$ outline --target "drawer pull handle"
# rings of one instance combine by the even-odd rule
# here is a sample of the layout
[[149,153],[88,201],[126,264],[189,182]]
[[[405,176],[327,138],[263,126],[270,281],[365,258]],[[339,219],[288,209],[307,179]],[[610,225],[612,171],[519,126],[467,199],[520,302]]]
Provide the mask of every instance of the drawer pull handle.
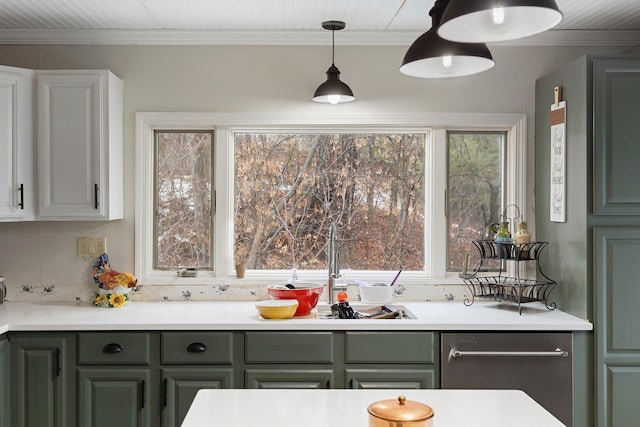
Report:
[[124,348],[119,344],[115,343],[111,343],[106,345],[103,347],[103,353],[110,354],[116,354],[120,353],[124,351]]
[[504,357],[502,356],[511,357],[568,357],[569,352],[558,348],[552,351],[462,351],[455,348],[451,348],[448,359],[466,356],[470,356],[483,357],[487,356],[492,357]]
[[207,347],[205,344],[197,342],[193,342],[195,343],[191,343],[187,348],[188,353],[201,353],[207,351]]

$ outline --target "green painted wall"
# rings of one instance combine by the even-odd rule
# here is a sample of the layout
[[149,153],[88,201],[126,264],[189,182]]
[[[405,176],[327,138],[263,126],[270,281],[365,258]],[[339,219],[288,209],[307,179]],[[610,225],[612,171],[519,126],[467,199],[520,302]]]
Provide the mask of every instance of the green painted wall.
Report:
[[[552,294],[552,299],[557,302],[559,308],[580,317],[593,320],[591,256],[591,234],[588,224],[588,214],[591,204],[591,126],[589,77],[587,72],[589,57],[582,57],[537,80],[536,85],[535,158],[536,179],[535,186],[536,239],[550,242],[542,261],[543,270],[550,277],[557,281],[558,285]],[[566,223],[550,222],[550,107],[554,102],[554,89],[557,85],[562,87],[563,98],[566,102]],[[594,385],[593,332],[574,333],[574,426],[589,427],[595,424]]]
[[[588,267],[589,251],[587,242],[588,238],[587,215],[590,199],[588,195],[590,187],[587,183],[591,176],[589,164],[591,145],[590,141],[586,65],[588,57],[583,57],[536,81],[535,158],[536,181],[535,186],[536,239],[551,242],[543,255],[542,263],[543,271],[550,277],[559,283],[552,295],[559,308],[582,318],[592,318],[591,301],[589,286],[591,274]],[[549,221],[550,199],[550,107],[554,102],[554,90],[555,86],[562,86],[563,98],[566,102],[566,151],[567,155],[566,170],[566,222],[561,223]]]

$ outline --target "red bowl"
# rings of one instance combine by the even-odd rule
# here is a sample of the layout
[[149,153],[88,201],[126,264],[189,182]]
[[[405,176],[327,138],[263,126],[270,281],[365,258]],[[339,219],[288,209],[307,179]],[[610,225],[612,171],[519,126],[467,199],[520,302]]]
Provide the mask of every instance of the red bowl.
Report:
[[294,299],[298,300],[299,304],[294,316],[299,316],[308,315],[315,306],[317,305],[319,298],[323,291],[323,285],[315,283],[305,283],[299,282],[295,284],[296,289],[281,289],[285,284],[276,284],[268,286],[267,291],[270,298],[275,300],[286,299]]

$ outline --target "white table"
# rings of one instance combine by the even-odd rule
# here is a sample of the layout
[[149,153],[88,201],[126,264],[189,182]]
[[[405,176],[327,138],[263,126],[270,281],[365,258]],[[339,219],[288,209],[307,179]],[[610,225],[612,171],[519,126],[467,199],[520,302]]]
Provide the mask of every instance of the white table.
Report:
[[400,395],[405,395],[407,399],[427,404],[434,410],[432,427],[459,427],[463,426],[484,427],[559,427],[564,425],[525,393],[517,390],[297,390],[274,390],[208,389],[199,391],[181,427],[203,427],[212,425],[230,427],[328,427],[365,427],[369,425],[367,408],[371,403],[382,400],[395,399]]

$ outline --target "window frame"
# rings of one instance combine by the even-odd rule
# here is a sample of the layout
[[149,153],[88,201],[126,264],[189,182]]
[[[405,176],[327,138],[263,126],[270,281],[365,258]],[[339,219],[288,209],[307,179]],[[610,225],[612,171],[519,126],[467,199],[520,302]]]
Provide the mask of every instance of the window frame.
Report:
[[[445,195],[447,172],[447,163],[436,159],[446,159],[447,131],[473,131],[486,130],[507,132],[506,202],[518,204],[522,212],[527,212],[527,158],[526,115],[510,113],[427,113],[421,114],[300,116],[285,114],[154,112],[137,112],[136,116],[135,201],[135,273],[141,285],[249,285],[266,284],[284,280],[290,276],[288,270],[272,270],[248,272],[244,279],[236,280],[234,275],[233,242],[233,219],[234,149],[233,132],[250,130],[289,131],[298,129],[324,131],[330,130],[349,131],[426,131],[425,164],[434,166],[427,170],[425,178],[425,236],[431,234],[434,238],[425,240],[425,257],[427,261],[424,272],[403,272],[403,284],[462,284],[457,274],[447,273],[447,253],[438,242],[446,242]],[[213,130],[214,186],[213,234],[215,238],[213,252],[213,272],[199,272],[196,278],[178,277],[175,271],[153,270],[153,192],[154,166],[154,134],[156,130]],[[378,281],[393,278],[395,271],[369,271],[356,276],[359,280],[374,278]],[[298,272],[303,279],[322,282],[326,281],[326,271],[308,272]],[[357,278],[346,271],[347,281]]]

